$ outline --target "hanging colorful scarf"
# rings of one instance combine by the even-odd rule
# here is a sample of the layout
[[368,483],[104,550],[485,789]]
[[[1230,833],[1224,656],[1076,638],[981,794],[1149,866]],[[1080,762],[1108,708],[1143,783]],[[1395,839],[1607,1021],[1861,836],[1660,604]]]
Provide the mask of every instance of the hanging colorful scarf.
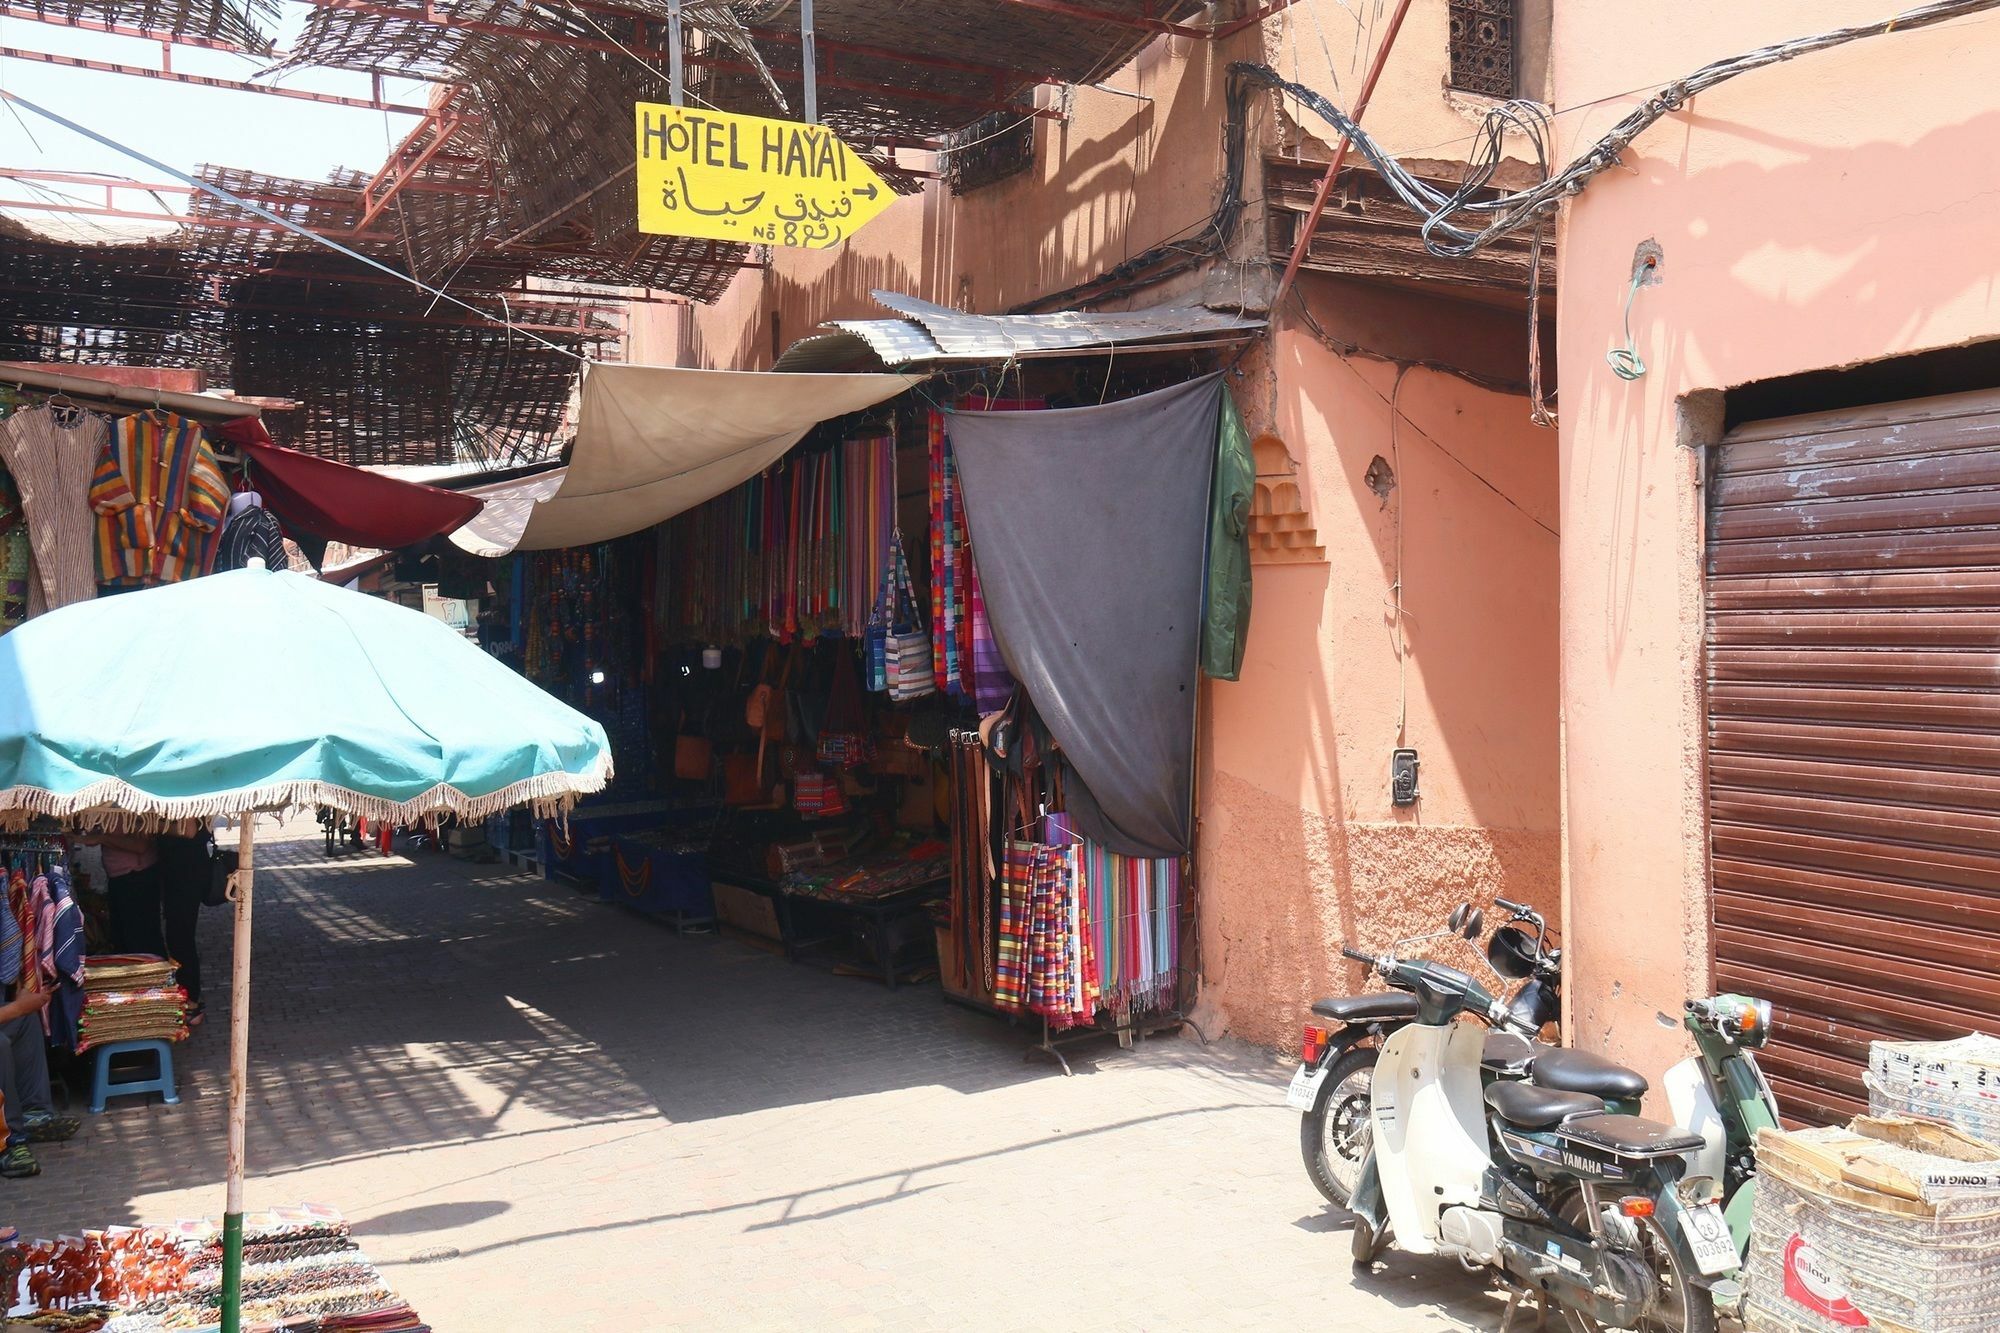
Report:
[[961,626],[964,614],[965,579],[970,557],[963,526],[963,501],[942,413],[933,410],[929,415],[931,524],[933,669],[939,691],[962,694]]
[[[1105,1007],[1129,1011],[1147,1011],[1171,1008],[1175,1002],[1178,977],[1178,913],[1180,894],[1180,863],[1178,859],[1153,860],[1120,856],[1086,840],[1077,849],[1080,900],[1091,917]],[[1062,818],[1051,816],[1052,827]]]
[[1047,1018],[1052,1028],[1066,1028],[1093,1023],[1101,997],[1101,985],[1090,927],[1090,913],[1079,888],[1077,847],[1051,844],[1034,844],[1034,874],[1028,946],[1028,1009]]
[[1027,1004],[1029,967],[1027,946],[1037,872],[1036,853],[1040,844],[1010,838],[999,884],[999,904],[992,981],[993,1001],[1000,1010],[1021,1012]]

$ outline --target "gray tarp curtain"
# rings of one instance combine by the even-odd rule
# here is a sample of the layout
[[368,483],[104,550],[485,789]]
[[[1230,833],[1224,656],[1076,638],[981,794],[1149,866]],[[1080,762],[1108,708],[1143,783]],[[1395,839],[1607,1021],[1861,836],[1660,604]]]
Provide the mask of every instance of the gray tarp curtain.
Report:
[[1071,813],[1083,833],[1114,852],[1150,858],[1191,852],[1193,748],[1210,493],[1223,385],[1218,373],[1174,387],[1102,406],[1047,411],[954,413],[948,427],[962,482],[981,585],[997,645],[1087,792],[1070,791]]

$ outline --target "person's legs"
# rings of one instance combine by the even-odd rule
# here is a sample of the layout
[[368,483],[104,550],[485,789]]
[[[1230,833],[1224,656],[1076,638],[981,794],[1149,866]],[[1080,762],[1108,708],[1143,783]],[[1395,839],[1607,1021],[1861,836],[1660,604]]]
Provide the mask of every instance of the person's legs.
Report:
[[0,1024],[0,1061],[6,1069],[0,1092],[4,1092],[7,1138],[10,1146],[26,1142],[46,1143],[67,1141],[79,1131],[81,1122],[77,1118],[55,1115],[47,1061],[47,1049],[39,1012],[33,1012]]
[[[0,1178],[24,1178],[40,1174],[39,1164],[26,1142],[31,1128],[30,1112],[37,1104],[47,1116],[49,1098],[46,1066],[38,1015],[28,1014],[0,1023],[0,1114],[4,1114],[6,1125],[4,1149],[0,1149]],[[39,1070],[39,1090],[35,1071]]]
[[107,884],[114,949],[119,952],[163,955],[167,952],[162,927],[161,878],[160,868],[156,865],[127,875],[112,877]]
[[194,838],[162,838],[160,869],[162,876],[161,895],[163,907],[165,950],[177,963],[177,979],[187,992],[193,1006],[201,1003],[201,968],[196,929],[209,874],[209,861],[205,842]]
[[23,1110],[16,1084],[13,1034],[17,1025],[26,1019],[15,1019],[0,1024],[0,1132],[0,1136],[8,1145],[13,1141]]
[[163,887],[163,896],[166,953],[177,963],[177,980],[187,990],[191,1004],[200,1005],[202,992],[202,972],[196,930],[202,903],[202,885],[178,880]]

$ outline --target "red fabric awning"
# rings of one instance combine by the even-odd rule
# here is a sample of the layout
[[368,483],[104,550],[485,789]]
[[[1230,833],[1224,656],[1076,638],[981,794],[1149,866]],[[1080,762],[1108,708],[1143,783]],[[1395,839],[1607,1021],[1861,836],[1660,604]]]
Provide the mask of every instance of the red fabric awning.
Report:
[[212,433],[238,447],[252,466],[255,484],[267,507],[289,531],[354,546],[390,550],[410,546],[453,531],[472,519],[484,505],[479,498],[443,489],[391,479],[346,464],[274,445],[260,421],[247,417],[212,429]]

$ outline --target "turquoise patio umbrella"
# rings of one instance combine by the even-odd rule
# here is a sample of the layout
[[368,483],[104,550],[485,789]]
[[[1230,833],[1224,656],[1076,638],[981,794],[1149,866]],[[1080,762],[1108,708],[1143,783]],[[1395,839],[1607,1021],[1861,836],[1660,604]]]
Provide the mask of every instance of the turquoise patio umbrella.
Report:
[[436,618],[298,574],[267,570],[254,567],[63,607],[0,637],[0,822],[19,825],[39,814],[103,830],[149,830],[182,819],[239,818],[240,866],[236,877],[223,1329],[239,1329],[254,811],[324,805],[386,824],[417,823],[445,814],[470,822],[524,803],[553,818],[610,780],[611,758],[603,727],[528,682]]

